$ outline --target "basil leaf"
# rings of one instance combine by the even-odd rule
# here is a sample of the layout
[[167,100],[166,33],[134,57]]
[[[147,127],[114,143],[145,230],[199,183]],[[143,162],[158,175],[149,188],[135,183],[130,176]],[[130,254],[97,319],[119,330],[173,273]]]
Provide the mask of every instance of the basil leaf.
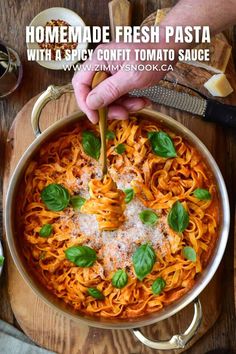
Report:
[[59,211],[63,210],[67,207],[69,203],[70,197],[69,193],[66,188],[59,184],[50,184],[42,190],[41,195],[42,200],[48,209],[54,211]]
[[158,295],[161,293],[164,288],[165,288],[166,284],[165,280],[162,278],[161,277],[157,278],[153,283],[152,286],[152,290],[153,294]]
[[109,129],[106,133],[106,138],[109,140],[113,140],[115,137],[115,133],[113,131],[109,131]]
[[46,254],[45,250],[44,252],[43,250],[40,254],[39,259],[42,260],[45,258]]
[[148,226],[153,226],[157,223],[158,219],[158,217],[156,213],[152,211],[147,209],[148,210],[143,210],[143,211],[139,213],[139,217],[143,224],[150,225]]
[[88,288],[88,294],[97,299],[102,300],[104,299],[104,296],[101,291],[100,291],[96,288]]
[[126,196],[125,199],[125,203],[128,204],[134,197],[134,191],[131,187],[130,189],[125,189],[124,191]]
[[82,205],[86,202],[86,199],[78,195],[74,195],[76,196],[71,197],[70,201],[72,206],[75,211],[76,209],[76,211],[81,209]]
[[125,152],[126,148],[124,144],[120,144],[116,146],[115,151],[119,154],[121,154]]
[[162,131],[158,131],[160,132],[149,132],[148,135],[152,148],[153,151],[156,155],[167,158],[172,157],[176,157],[177,155],[175,148],[175,147],[172,140],[168,134]]
[[178,232],[182,232],[188,227],[189,223],[189,217],[188,213],[183,206],[178,200],[177,202],[175,202],[170,211],[167,218],[169,226],[175,231]]
[[73,246],[64,251],[65,252],[66,258],[80,267],[91,267],[95,262],[97,257],[96,254],[95,250],[87,246]]
[[133,256],[132,259],[134,267],[135,273],[138,279],[142,281],[152,270],[154,264],[156,260],[156,255],[152,247],[148,244],[144,244],[139,247],[138,247]]
[[205,189],[197,188],[193,193],[194,196],[200,200],[209,200],[211,199],[211,195],[209,191]]
[[89,131],[84,131],[82,134],[82,144],[84,152],[88,155],[92,157],[97,160],[98,160],[100,156],[101,142],[100,140],[93,132]]
[[187,259],[193,261],[191,262],[196,262],[197,257],[196,252],[192,247],[188,246],[187,246],[183,248],[183,256]]
[[0,266],[3,266],[5,258],[5,257],[1,255],[0,258]]
[[128,276],[126,272],[124,270],[120,269],[121,270],[116,271],[112,278],[112,285],[116,288],[122,288],[127,284],[128,280]]
[[52,232],[53,228],[51,224],[46,224],[44,225],[43,225],[39,232],[39,234],[41,237],[45,237],[46,238],[50,236]]

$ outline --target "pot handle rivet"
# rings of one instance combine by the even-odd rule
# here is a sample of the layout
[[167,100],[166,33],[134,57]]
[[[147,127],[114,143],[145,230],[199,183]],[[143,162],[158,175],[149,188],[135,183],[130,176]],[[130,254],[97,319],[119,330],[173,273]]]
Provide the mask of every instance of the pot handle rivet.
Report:
[[63,86],[58,86],[50,85],[45,92],[42,93],[34,104],[31,115],[31,123],[34,134],[37,137],[41,134],[40,125],[39,126],[40,117],[42,110],[44,107],[49,101],[58,99],[62,94],[67,93],[73,92],[73,88],[71,83],[68,84]]
[[138,339],[140,341],[145,345],[153,349],[166,350],[175,349],[179,349],[184,348],[189,341],[193,338],[197,331],[201,323],[202,319],[202,309],[201,304],[199,299],[198,298],[194,300],[194,314],[193,319],[191,323],[187,329],[183,334],[178,334],[173,336],[168,340],[162,340],[158,341],[154,340],[151,340],[147,338],[142,334],[141,330],[137,328],[132,330],[133,333]]

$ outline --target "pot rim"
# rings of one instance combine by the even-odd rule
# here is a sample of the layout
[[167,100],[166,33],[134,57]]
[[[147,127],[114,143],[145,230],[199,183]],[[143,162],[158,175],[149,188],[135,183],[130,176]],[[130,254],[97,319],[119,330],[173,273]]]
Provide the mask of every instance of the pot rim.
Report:
[[199,138],[183,125],[169,116],[151,109],[145,108],[134,115],[145,115],[158,120],[162,124],[175,132],[178,132],[189,141],[195,145],[197,149],[204,158],[211,169],[218,187],[219,200],[221,205],[222,214],[221,227],[215,247],[214,253],[211,257],[211,259],[192,289],[179,299],[166,307],[163,310],[149,314],[130,320],[117,319],[112,322],[111,320],[98,317],[90,317],[79,313],[73,314],[69,308],[62,309],[44,295],[37,284],[29,274],[25,269],[21,260],[18,254],[14,240],[14,233],[11,213],[14,201],[14,194],[18,187],[17,183],[22,176],[25,166],[37,149],[54,131],[58,131],[65,126],[75,123],[76,119],[80,118],[85,115],[80,111],[55,122],[33,141],[26,150],[17,164],[11,177],[6,196],[5,221],[6,236],[11,255],[16,266],[19,272],[28,285],[40,299],[52,308],[61,314],[75,321],[86,324],[93,327],[111,329],[130,329],[150,325],[172,316],[181,310],[193,301],[209,283],[216,271],[220,263],[224,253],[228,238],[230,222],[230,212],[228,196],[224,180],[217,164],[209,151]]

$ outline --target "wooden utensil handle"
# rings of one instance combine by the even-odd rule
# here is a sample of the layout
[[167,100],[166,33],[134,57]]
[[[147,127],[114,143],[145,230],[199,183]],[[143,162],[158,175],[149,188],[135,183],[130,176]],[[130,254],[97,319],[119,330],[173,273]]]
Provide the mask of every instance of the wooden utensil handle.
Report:
[[92,89],[99,85],[99,84],[107,78],[108,78],[109,75],[106,72],[102,71],[98,71],[100,72],[96,72],[93,78],[92,85],[91,84]]
[[131,5],[129,1],[127,0],[113,0],[108,3],[109,12],[110,23],[112,39],[113,41],[115,38],[115,27],[118,26],[126,26],[131,25]]
[[[106,140],[107,120],[107,108],[105,107],[98,110],[99,116],[99,125],[101,137],[101,154],[100,159],[102,167],[102,170],[103,176],[107,174],[107,161]],[[109,76],[106,72],[97,72],[94,76],[92,83],[92,89],[96,87],[98,85]]]

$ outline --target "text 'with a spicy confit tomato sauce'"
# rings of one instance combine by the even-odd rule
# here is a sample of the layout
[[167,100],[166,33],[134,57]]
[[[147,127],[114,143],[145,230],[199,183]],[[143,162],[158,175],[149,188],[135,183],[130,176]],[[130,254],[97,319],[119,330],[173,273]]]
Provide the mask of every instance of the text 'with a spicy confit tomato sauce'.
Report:
[[[30,267],[38,278],[49,290],[81,313],[103,317],[131,318],[158,311],[179,298],[191,289],[199,275],[207,265],[217,240],[219,220],[219,205],[215,183],[211,173],[196,149],[183,138],[155,122],[132,117],[125,121],[110,121],[107,134],[107,151],[109,178],[100,186],[92,183],[101,179],[99,160],[100,150],[99,128],[84,120],[43,145],[35,158],[29,165],[25,174],[17,220],[18,230],[24,254]],[[122,215],[116,215],[113,219],[123,218],[115,229],[106,224],[107,217],[118,210],[112,200],[112,182],[117,184],[122,203]],[[101,222],[105,223],[107,232],[101,226]]]

